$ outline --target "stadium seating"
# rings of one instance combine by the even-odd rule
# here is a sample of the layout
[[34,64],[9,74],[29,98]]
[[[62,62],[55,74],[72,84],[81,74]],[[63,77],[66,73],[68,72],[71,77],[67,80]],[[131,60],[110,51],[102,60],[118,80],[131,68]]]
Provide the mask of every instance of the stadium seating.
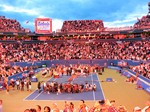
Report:
[[103,21],[101,20],[73,20],[75,21],[72,20],[70,21],[64,21],[61,31],[64,32],[99,32],[104,30],[104,28]]
[[0,16],[0,32],[25,32],[25,30],[22,26],[21,28],[21,24],[16,20],[5,18],[5,16]]
[[150,28],[150,15],[146,15],[148,16],[143,16],[140,20],[138,17],[138,23],[137,21],[134,25],[134,28],[144,29],[147,28],[145,29]]

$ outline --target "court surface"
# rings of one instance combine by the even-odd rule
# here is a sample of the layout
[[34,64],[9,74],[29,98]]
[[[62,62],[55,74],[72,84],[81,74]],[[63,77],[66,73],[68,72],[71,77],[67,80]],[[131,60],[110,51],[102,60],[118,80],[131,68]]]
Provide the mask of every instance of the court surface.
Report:
[[[91,74],[88,76],[78,76],[76,79],[75,77],[71,83],[84,84],[84,86],[86,82],[89,84],[96,84],[96,91],[89,91],[87,92],[85,91],[81,93],[62,93],[57,95],[56,93],[52,93],[48,94],[43,92],[43,91],[40,93],[38,93],[38,90],[36,90],[26,97],[24,100],[44,100],[42,101],[51,100],[82,100],[80,99],[87,100],[101,100],[105,99],[103,91],[99,80],[97,74]],[[67,83],[68,79],[71,76],[67,76],[65,75],[58,78],[51,78],[47,81],[48,83],[52,81],[55,81],[59,83]]]

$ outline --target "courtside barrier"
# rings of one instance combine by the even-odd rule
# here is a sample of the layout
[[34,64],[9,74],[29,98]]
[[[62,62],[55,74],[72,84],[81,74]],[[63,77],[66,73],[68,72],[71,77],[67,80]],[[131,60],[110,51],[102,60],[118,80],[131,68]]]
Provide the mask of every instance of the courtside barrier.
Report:
[[[138,80],[136,84],[138,85],[136,86],[141,86],[144,90],[150,94],[150,82],[149,84],[150,80],[146,78],[141,75],[140,74]],[[131,70],[122,70],[122,74],[127,77],[133,76],[136,77],[136,73],[132,71],[131,73]]]
[[[150,83],[150,80],[147,78],[141,75],[139,75],[139,79],[140,78],[144,80],[149,83]],[[129,69],[128,70],[129,72],[135,75],[137,74],[133,71]]]
[[73,64],[88,64],[92,65],[97,64],[101,66],[108,66],[112,65],[114,66],[118,66],[118,63],[123,61],[127,63],[128,65],[133,66],[139,65],[139,64],[143,62],[141,61],[125,60],[120,60],[104,59],[92,59],[94,60],[86,59],[72,59],[68,60],[46,60],[42,61],[26,62],[14,62],[10,63],[12,67],[13,65],[22,66],[20,67],[25,66],[29,66],[27,67],[32,66],[37,66],[39,67],[45,64],[46,65],[49,67],[53,65],[60,64],[68,65]]
[[[150,80],[146,78],[141,75],[139,75],[139,80],[137,82],[137,86],[141,86],[144,90],[150,94]],[[136,73],[129,69],[128,70],[124,70],[119,67],[113,66],[108,66],[108,68],[115,69],[116,70],[120,70],[122,75],[127,76],[125,77],[130,78],[132,76],[136,77]]]

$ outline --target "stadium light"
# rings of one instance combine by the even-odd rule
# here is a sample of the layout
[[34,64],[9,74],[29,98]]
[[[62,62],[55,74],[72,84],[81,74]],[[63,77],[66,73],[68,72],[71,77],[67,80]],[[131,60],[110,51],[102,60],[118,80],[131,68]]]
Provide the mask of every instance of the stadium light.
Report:
[[149,9],[148,13],[148,17],[150,14],[150,1],[148,4],[148,11]]

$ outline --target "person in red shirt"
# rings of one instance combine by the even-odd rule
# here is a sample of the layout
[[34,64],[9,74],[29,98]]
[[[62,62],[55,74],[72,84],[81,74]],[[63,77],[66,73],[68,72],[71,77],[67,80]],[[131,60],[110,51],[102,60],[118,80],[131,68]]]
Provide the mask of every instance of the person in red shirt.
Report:
[[108,108],[108,112],[119,112],[115,105],[115,100],[111,100],[110,102],[110,106]]

